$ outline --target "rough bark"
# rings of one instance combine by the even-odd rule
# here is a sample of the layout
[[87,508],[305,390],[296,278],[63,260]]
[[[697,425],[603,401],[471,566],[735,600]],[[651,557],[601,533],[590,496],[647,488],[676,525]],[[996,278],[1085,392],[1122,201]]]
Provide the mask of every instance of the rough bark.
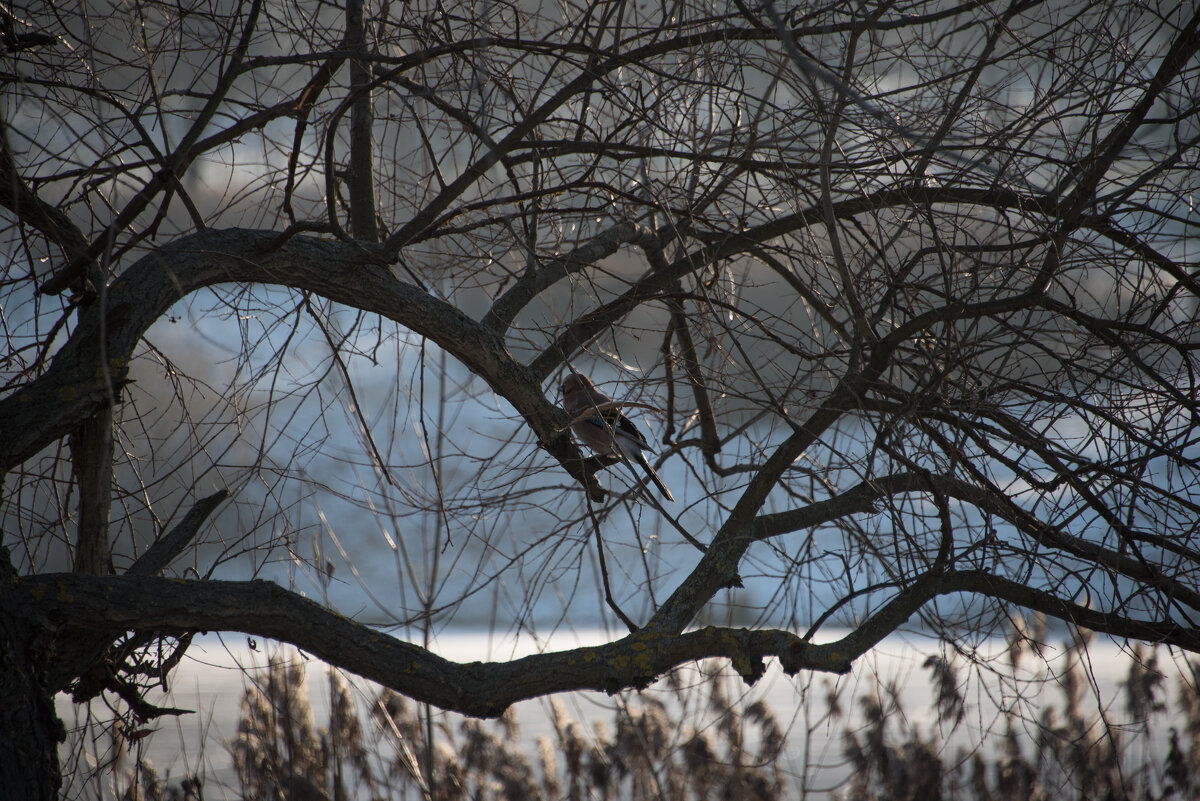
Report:
[[673,668],[704,658],[725,658],[748,683],[764,675],[766,658],[775,657],[789,675],[803,670],[848,673],[852,662],[893,632],[935,596],[964,592],[1000,598],[1103,633],[1170,644],[1200,653],[1200,632],[1173,623],[1136,620],[1087,608],[982,571],[929,572],[897,591],[892,599],[843,639],[816,645],[789,631],[711,627],[676,633],[642,629],[614,642],[564,651],[537,654],[508,662],[456,663],[355,622],[270,582],[189,581],[149,577],[102,577],[71,574],[28,576],[7,592],[5,602],[35,604],[61,633],[56,646],[63,649],[81,629],[195,631],[209,630],[234,631],[282,641],[422,702],[474,716],[496,717],[514,702],[558,692],[592,689],[612,693],[628,688],[643,688]]
[[57,751],[58,745],[65,737],[65,731],[55,712],[54,695],[45,682],[44,660],[51,633],[47,619],[25,593],[15,591],[18,579],[11,565],[8,549],[0,547],[0,646],[0,794],[8,801],[51,801],[57,797],[61,781]]
[[379,240],[374,189],[373,146],[374,115],[372,101],[370,69],[365,58],[367,54],[366,37],[362,0],[349,0],[346,9],[347,28],[346,39],[347,49],[354,50],[357,55],[350,60],[350,88],[353,101],[350,126],[350,166],[348,179],[350,199],[350,218],[352,235],[360,241],[375,242]]
[[72,454],[80,496],[78,532],[76,540],[74,566],[74,571],[99,575],[112,573],[109,533],[113,470],[112,404],[107,404],[82,422],[77,431],[70,439]]

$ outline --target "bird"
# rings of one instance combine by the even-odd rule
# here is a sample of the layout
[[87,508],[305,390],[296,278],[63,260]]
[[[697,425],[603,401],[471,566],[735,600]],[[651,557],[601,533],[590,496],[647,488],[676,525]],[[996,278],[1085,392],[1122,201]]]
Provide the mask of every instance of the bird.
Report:
[[[581,442],[600,455],[617,455],[641,466],[650,480],[668,501],[674,502],[673,496],[651,465],[645,454],[653,451],[646,439],[636,426],[614,403],[612,399],[597,389],[589,378],[580,373],[572,372],[562,381],[561,390],[564,409],[576,419],[571,428]],[[590,409],[595,413],[583,416]]]

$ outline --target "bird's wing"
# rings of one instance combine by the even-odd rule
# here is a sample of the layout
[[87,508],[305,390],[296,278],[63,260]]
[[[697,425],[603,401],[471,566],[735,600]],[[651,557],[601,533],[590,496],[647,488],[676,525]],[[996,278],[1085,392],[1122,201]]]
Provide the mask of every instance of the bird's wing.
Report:
[[645,437],[631,420],[617,409],[610,409],[601,412],[603,423],[610,427],[618,435],[624,435],[633,441],[640,449],[653,452]]

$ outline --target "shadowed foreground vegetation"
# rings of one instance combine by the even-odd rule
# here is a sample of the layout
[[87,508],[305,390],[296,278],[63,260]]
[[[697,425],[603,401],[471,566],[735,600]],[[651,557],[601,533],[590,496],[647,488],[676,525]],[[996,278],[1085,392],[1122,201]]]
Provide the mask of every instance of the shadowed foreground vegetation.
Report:
[[[618,697],[610,719],[586,723],[569,718],[563,703],[553,702],[552,735],[523,739],[512,710],[495,722],[446,717],[386,689],[360,694],[335,670],[327,670],[329,709],[325,723],[317,725],[303,662],[274,659],[243,695],[237,736],[229,743],[238,785],[232,797],[294,801],[428,799],[443,801],[549,801],[585,799],[742,799],[753,801],[802,797],[907,800],[1145,799],[1196,798],[1200,787],[1200,665],[1161,659],[1160,651],[1135,648],[1119,697],[1101,701],[1093,686],[1085,634],[1067,643],[1061,670],[1036,661],[1041,691],[1001,698],[984,734],[974,730],[989,713],[968,701],[973,666],[954,656],[930,656],[922,664],[935,698],[931,717],[904,705],[896,685],[879,677],[854,699],[827,679],[811,685],[797,701],[815,710],[806,716],[809,744],[791,710],[773,710],[762,700],[737,700],[736,677],[712,663],[712,674],[675,672],[655,691]],[[123,801],[173,801],[231,797],[228,788],[206,791],[199,777],[166,783],[143,758],[125,775]],[[1037,635],[1013,637],[1002,659],[1008,677],[1042,653]],[[839,765],[821,764],[811,742],[823,732],[835,744]]]

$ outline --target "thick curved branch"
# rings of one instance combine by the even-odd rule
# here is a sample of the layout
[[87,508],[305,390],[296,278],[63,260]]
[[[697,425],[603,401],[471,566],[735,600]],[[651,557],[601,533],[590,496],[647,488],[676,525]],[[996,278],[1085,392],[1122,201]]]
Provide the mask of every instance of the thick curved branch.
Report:
[[378,247],[298,236],[275,248],[276,232],[229,229],[202,231],[160,248],[139,260],[111,284],[103,300],[82,313],[77,328],[43,375],[0,401],[0,468],[7,471],[67,433],[109,401],[108,386],[119,386],[126,380],[131,356],[146,329],[180,299],[197,289],[222,283],[249,283],[292,287],[386,317],[429,339],[457,358],[518,410],[546,448],[595,498],[604,494],[598,483],[583,472],[581,454],[566,433],[568,416],[545,399],[538,381],[508,353],[500,336],[446,302],[396,278],[380,260]]
[[184,631],[210,630],[233,631],[280,640],[416,700],[470,715],[493,717],[517,701],[557,692],[584,690],[614,691],[644,687],[671,669],[702,658],[727,658],[747,681],[755,681],[765,673],[765,658],[777,657],[786,673],[808,670],[845,673],[852,662],[906,622],[923,605],[940,594],[969,593],[998,598],[1105,634],[1165,643],[1200,653],[1200,632],[1166,621],[1141,621],[1095,610],[981,571],[925,574],[847,636],[830,644],[809,644],[790,632],[710,627],[676,635],[639,631],[611,643],[529,656],[508,662],[457,663],[336,614],[307,599],[269,582],[182,581],[149,577],[102,577],[67,574],[28,576],[5,588],[4,606],[34,603],[43,619],[57,627],[61,648],[81,629]]
[[940,583],[940,593],[969,592],[990,596],[1057,619],[1070,622],[1080,627],[1119,638],[1171,645],[1200,654],[1200,631],[1169,620],[1143,621],[1077,604],[1019,582],[980,571],[949,574]]
[[644,687],[672,668],[703,658],[727,657],[748,680],[756,680],[765,670],[764,658],[777,656],[791,668],[846,672],[851,664],[828,646],[807,644],[791,633],[775,630],[756,631],[707,628],[672,637],[638,632],[608,644],[534,655],[509,662],[459,664],[350,620],[270,582],[183,581],[151,577],[95,577],[76,574],[51,574],[19,578],[16,598],[5,598],[5,608],[17,601],[36,604],[40,614],[58,629],[61,649],[82,629],[177,631],[233,631],[280,640],[421,702],[476,716],[496,716],[514,702],[555,692],[594,689],[611,693],[630,687]]

